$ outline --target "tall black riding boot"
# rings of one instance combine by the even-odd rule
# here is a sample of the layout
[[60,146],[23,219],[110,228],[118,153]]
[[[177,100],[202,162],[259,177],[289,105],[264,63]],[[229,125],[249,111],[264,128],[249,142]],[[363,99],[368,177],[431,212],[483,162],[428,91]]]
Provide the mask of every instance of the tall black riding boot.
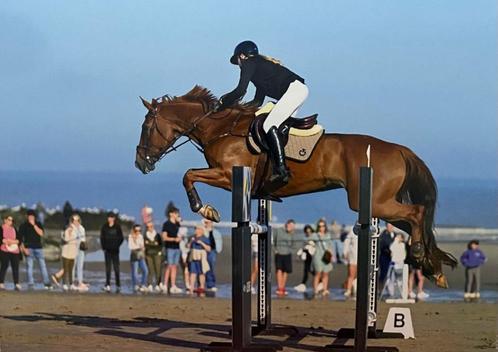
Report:
[[278,131],[276,127],[271,127],[267,134],[267,141],[270,148],[270,155],[272,159],[273,173],[270,177],[269,181],[271,185],[270,187],[276,190],[277,189],[287,184],[289,180],[290,173],[286,166],[285,161],[285,157],[284,146],[282,142],[279,137]]

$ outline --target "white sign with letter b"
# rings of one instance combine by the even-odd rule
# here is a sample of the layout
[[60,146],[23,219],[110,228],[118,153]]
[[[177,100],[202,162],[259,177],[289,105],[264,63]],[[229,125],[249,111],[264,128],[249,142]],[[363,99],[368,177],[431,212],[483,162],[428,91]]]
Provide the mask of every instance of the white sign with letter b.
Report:
[[389,311],[387,319],[384,327],[383,332],[396,333],[402,333],[405,339],[411,338],[415,339],[410,309],[406,308],[392,307]]

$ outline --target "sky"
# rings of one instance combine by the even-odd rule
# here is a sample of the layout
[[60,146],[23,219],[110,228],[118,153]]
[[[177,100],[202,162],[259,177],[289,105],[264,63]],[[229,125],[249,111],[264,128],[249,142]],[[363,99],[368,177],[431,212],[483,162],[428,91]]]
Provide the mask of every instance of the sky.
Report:
[[[285,65],[306,79],[311,94],[300,112],[304,114],[319,113],[320,123],[330,132],[367,134],[408,146],[425,160],[437,178],[497,179],[497,1],[299,1],[145,1],[21,1],[1,0],[0,5],[0,116],[2,136],[0,140],[0,170],[95,171],[136,172],[133,162],[145,111],[137,96],[151,98],[165,94],[182,95],[198,83],[220,95],[234,88],[240,71],[228,62],[234,46],[242,40],[250,39],[258,43],[261,52],[281,59]],[[206,164],[201,155],[190,145],[162,160],[157,172],[179,172]],[[245,100],[251,100],[254,90],[250,89]]]

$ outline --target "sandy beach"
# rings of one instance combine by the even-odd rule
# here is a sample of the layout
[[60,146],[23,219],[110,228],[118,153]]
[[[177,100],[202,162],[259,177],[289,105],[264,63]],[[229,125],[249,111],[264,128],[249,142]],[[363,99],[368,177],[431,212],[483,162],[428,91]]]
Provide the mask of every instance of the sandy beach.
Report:
[[[90,293],[86,294],[36,291],[24,291],[20,293],[5,291],[0,293],[0,351],[8,351],[117,351],[196,351],[212,341],[228,341],[231,316],[231,300],[226,298],[192,298],[184,296],[112,294]],[[471,304],[456,300],[420,302],[409,306],[412,311],[416,340],[394,340],[372,341],[371,344],[392,345],[399,347],[401,351],[478,351],[491,350],[496,347],[497,329],[497,306],[495,300]],[[292,336],[264,336],[257,339],[268,339],[281,341],[286,351],[319,351],[321,347],[335,340],[337,328],[354,326],[354,301],[336,301],[336,296],[329,299],[302,299],[281,298],[273,300],[273,323],[296,327],[300,333]],[[496,293],[498,285],[496,274],[498,245],[492,243],[483,243],[482,247],[490,259],[483,268],[483,290]],[[219,282],[228,287],[231,279],[231,258],[228,240],[224,252],[219,257],[217,274]],[[345,266],[337,265],[331,276],[331,284],[337,296],[345,275]],[[459,268],[452,272],[447,270],[449,282],[454,291],[463,287],[463,268]],[[88,276],[103,275],[103,263],[87,263]],[[301,264],[295,259],[294,271],[289,280],[289,287],[298,282],[301,276]],[[442,243],[442,248],[456,254],[465,247],[465,243]],[[389,306],[381,302],[380,307],[380,327],[383,327]],[[428,283],[425,288],[434,296],[443,291]],[[122,264],[124,277],[128,277],[129,264],[125,260]],[[58,263],[50,263],[51,270],[57,268]],[[99,292],[100,287],[94,287],[94,292]]]
[[[228,341],[231,313],[230,301],[225,299],[167,298],[155,296],[125,296],[68,294],[70,295],[39,292],[17,294],[3,291],[0,295],[1,304],[0,314],[0,351],[8,352],[108,351],[196,351],[212,341]],[[423,303],[411,306],[416,340],[394,340],[370,341],[371,345],[393,345],[399,347],[400,351],[417,351],[460,352],[493,350],[496,346],[496,305],[486,304],[444,303],[438,304]],[[280,341],[287,351],[319,351],[321,347],[335,340],[335,334],[338,328],[353,325],[354,302],[304,301],[281,299],[273,302],[273,323],[296,327],[300,333],[293,336],[266,336],[256,338]],[[380,313],[384,320],[388,306],[380,304]]]

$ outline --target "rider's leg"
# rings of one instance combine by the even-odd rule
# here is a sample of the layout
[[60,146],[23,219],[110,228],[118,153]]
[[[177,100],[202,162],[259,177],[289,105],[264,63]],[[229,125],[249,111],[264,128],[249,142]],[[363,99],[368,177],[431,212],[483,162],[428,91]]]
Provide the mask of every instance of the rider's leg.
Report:
[[263,125],[263,128],[267,135],[267,138],[270,149],[270,155],[272,159],[273,169],[273,174],[270,178],[270,183],[279,182],[284,184],[288,182],[289,173],[285,164],[285,159],[284,146],[279,137],[278,128],[282,123],[295,113],[298,108],[303,104],[308,95],[308,89],[306,85],[296,80],[290,84],[288,89],[275,106],[266,119]]
[[304,102],[308,96],[308,89],[306,85],[296,80],[290,84],[287,90],[271,111],[263,124],[263,128],[266,133],[270,130],[271,127],[278,127],[298,110]]

